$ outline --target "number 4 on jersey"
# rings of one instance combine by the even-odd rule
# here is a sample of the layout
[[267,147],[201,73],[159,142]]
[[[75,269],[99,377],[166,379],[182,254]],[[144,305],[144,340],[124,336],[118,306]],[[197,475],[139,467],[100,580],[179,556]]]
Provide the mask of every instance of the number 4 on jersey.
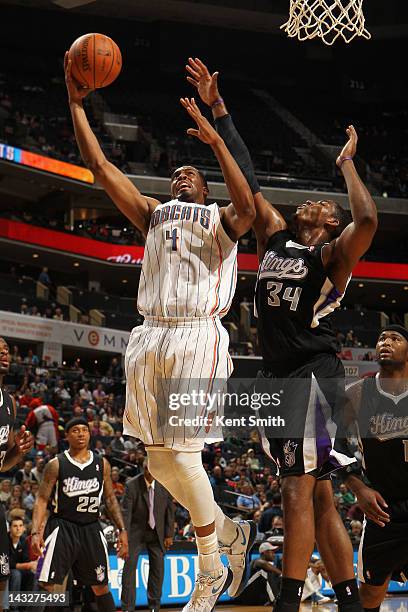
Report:
[[166,240],[172,240],[172,251],[177,251],[178,249],[178,238],[179,240],[177,228],[175,228],[171,231],[166,229]]

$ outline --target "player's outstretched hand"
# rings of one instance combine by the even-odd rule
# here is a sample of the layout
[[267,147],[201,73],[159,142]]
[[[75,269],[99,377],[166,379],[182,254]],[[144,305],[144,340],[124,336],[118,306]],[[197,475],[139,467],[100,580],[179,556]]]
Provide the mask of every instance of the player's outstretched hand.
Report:
[[119,534],[118,538],[117,547],[117,554],[118,558],[124,559],[128,559],[129,553],[128,536],[126,531],[121,531]]
[[18,448],[19,454],[24,455],[32,449],[34,445],[34,439],[30,431],[26,430],[25,425],[22,425],[20,429],[15,436],[14,440],[17,448]]
[[218,86],[218,77],[219,73],[215,72],[211,75],[206,65],[198,58],[189,58],[186,68],[190,75],[186,77],[188,82],[194,86],[197,89],[201,99],[204,103],[211,107],[220,97]]
[[182,105],[187,111],[189,115],[193,118],[197,125],[198,129],[189,128],[186,133],[196,137],[206,144],[213,146],[222,141],[221,137],[219,135],[209,122],[202,114],[196,103],[194,98],[181,98],[180,101]]
[[388,507],[386,502],[378,491],[364,485],[357,493],[357,500],[358,504],[368,519],[369,519],[379,526],[384,527],[386,523],[390,523],[390,515],[383,509]]
[[353,125],[350,125],[346,130],[349,139],[343,148],[341,152],[336,161],[337,166],[341,167],[343,162],[345,158],[353,158],[356,154],[358,138],[357,133]]
[[69,98],[69,103],[82,103],[82,99],[92,91],[91,89],[81,87],[76,80],[72,77],[72,61],[68,57],[68,50],[64,57],[64,64],[65,80]]
[[40,557],[45,546],[45,544],[43,538],[40,534],[36,534],[32,536],[31,541],[31,550],[33,554],[33,556],[38,557]]

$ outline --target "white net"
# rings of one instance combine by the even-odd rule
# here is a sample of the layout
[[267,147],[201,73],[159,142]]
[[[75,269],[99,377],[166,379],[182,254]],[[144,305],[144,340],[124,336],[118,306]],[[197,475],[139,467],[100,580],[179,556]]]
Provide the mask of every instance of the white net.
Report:
[[290,0],[290,12],[288,21],[281,26],[289,37],[296,37],[301,41],[319,37],[326,45],[332,45],[340,36],[347,44],[357,36],[370,39],[371,35],[365,27],[365,21],[362,4],[364,0]]

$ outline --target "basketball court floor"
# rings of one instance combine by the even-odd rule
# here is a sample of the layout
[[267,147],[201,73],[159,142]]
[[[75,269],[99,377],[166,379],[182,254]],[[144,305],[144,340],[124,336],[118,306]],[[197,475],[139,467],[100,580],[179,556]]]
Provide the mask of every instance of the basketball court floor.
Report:
[[[408,612],[408,596],[404,597],[398,596],[391,596],[386,598],[381,607],[381,612]],[[220,605],[215,608],[217,612],[271,612],[271,605],[261,606],[244,606]],[[309,612],[313,609],[314,612],[334,612],[338,610],[337,605],[333,603],[322,605],[313,605],[310,603],[301,604],[300,612]],[[167,610],[174,612],[180,610],[174,607],[172,608],[161,608],[162,611]],[[144,610],[140,610],[140,612],[145,612]]]

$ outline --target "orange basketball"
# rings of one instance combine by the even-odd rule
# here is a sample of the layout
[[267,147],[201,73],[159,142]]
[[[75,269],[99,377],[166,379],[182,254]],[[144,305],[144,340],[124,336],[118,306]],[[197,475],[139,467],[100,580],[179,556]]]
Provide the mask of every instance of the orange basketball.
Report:
[[69,58],[72,62],[72,77],[83,87],[93,89],[102,88],[112,83],[120,73],[122,65],[122,59],[120,50],[116,43],[106,35],[95,33],[90,33],[82,36],[75,40],[71,46],[69,52]]

